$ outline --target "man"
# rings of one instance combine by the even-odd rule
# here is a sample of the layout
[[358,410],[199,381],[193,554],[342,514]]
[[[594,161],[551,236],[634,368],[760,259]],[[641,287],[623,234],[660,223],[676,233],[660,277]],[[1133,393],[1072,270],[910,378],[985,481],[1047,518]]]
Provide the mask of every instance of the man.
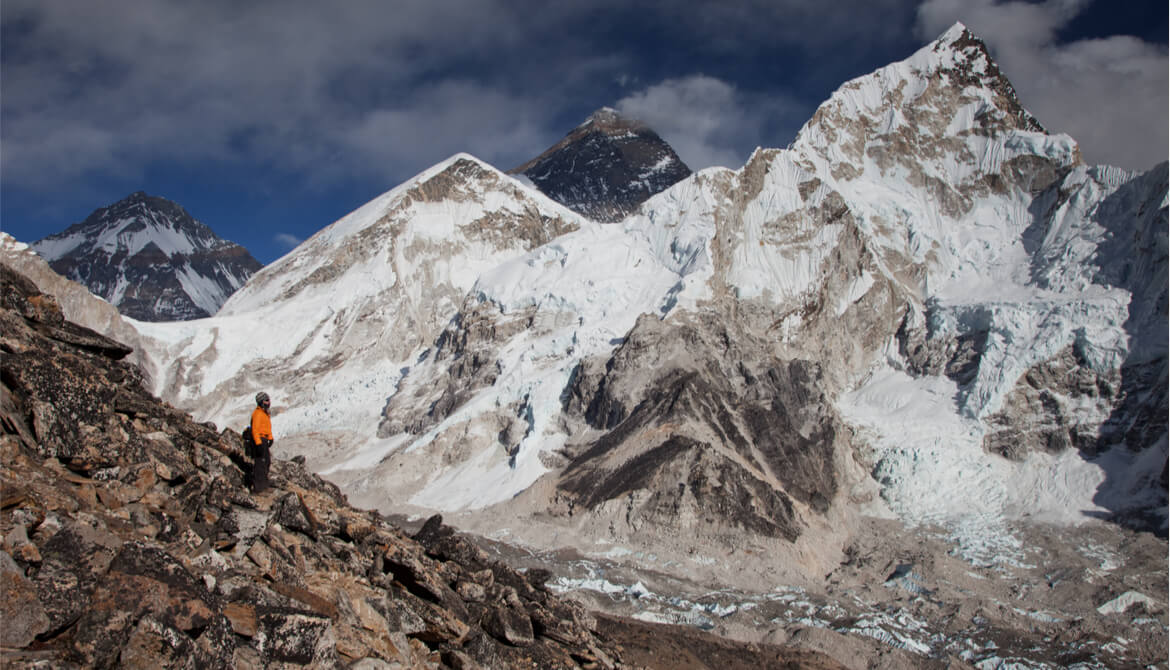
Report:
[[254,447],[254,452],[251,487],[254,493],[260,493],[268,488],[268,473],[271,457],[270,452],[274,438],[272,432],[270,416],[270,399],[267,393],[261,392],[255,396],[257,406],[251,416],[251,431]]

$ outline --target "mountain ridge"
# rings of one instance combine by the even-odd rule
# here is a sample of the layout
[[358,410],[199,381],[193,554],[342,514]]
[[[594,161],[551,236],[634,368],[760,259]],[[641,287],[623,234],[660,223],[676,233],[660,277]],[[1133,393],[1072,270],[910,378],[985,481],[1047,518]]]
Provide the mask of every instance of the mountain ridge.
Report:
[[[337,371],[338,337],[368,350],[373,326],[357,327],[357,315],[431,320],[407,339],[389,334],[375,350],[398,361],[360,384],[384,388],[379,429],[326,460],[334,474],[366,462],[403,469],[393,484],[360,477],[353,485],[394,488],[422,505],[487,505],[516,494],[548,472],[582,420],[594,431],[612,430],[637,404],[647,379],[605,380],[607,391],[629,384],[628,398],[606,400],[622,414],[598,424],[584,405],[573,416],[560,399],[596,357],[605,362],[634,334],[647,311],[685,331],[709,310],[736,327],[723,340],[749,342],[755,361],[741,364],[746,381],[798,359],[815,363],[827,398],[848,398],[846,415],[859,419],[857,385],[879,368],[906,377],[911,386],[937,377],[957,385],[955,427],[969,424],[982,435],[987,421],[1013,424],[1000,410],[1026,373],[1074,344],[1080,353],[1073,366],[1104,381],[1125,357],[1128,289],[1093,283],[1079,271],[1105,230],[1086,218],[1098,203],[1136,176],[1084,167],[1072,138],[1039,132],[975,37],[959,24],[908,59],[844,85],[812,118],[788,150],[758,149],[742,170],[705,170],[655,196],[619,227],[597,228],[566,218],[521,244],[509,260],[472,240],[454,242],[486,256],[452,285],[430,318],[417,310],[421,304],[341,310],[285,354],[295,367],[321,360],[320,372]],[[307,242],[294,258],[272,265],[225,307],[225,316],[240,317],[251,309],[274,310],[314,283],[327,287],[356,262],[365,278],[386,274],[380,286],[364,280],[348,290],[371,298],[406,289],[395,272],[375,268],[371,232],[396,227],[385,211],[414,212],[423,249],[437,235],[466,234],[482,225],[481,201],[511,202],[524,187],[470,157],[455,156],[382,197]],[[189,403],[212,391],[221,372],[180,366],[202,381],[198,393],[179,375],[163,384]],[[444,477],[419,481],[417,459],[436,450],[463,453]],[[1067,426],[1094,426],[1110,415],[1117,392],[1109,390]],[[471,431],[499,437],[475,467],[458,444]],[[1075,262],[1049,254],[1068,236],[1043,232],[1060,229],[1085,238]],[[298,399],[293,431],[322,429],[323,413],[302,408]],[[335,245],[365,234],[359,259]],[[193,360],[211,349],[168,349],[167,357]],[[417,218],[416,208],[437,206],[448,222]],[[945,121],[912,122],[945,102]],[[828,335],[843,325],[867,335],[852,340]],[[279,276],[295,283],[262,290],[263,279]],[[1157,176],[1146,210],[1157,220]],[[268,369],[288,369],[270,345]],[[435,276],[423,274],[409,286],[436,287]],[[998,213],[989,225],[971,225],[984,211]],[[712,426],[720,440],[744,429]],[[989,271],[1009,279],[992,287],[984,278]],[[981,88],[955,72],[975,72]],[[895,167],[908,170],[909,178],[890,178]],[[470,486],[481,475],[496,486]],[[1039,218],[1028,212],[1034,203],[1045,208]],[[848,495],[878,501],[860,489]],[[654,375],[655,365],[630,367]],[[1165,360],[1153,341],[1153,361]],[[242,386],[228,395],[247,397]]]
[[60,274],[85,285],[95,294],[108,300],[127,316],[146,321],[190,320],[209,316],[261,266],[244,248],[216,236],[210,228],[196,220],[178,203],[139,191],[114,204],[97,209],[83,221],[30,244]]

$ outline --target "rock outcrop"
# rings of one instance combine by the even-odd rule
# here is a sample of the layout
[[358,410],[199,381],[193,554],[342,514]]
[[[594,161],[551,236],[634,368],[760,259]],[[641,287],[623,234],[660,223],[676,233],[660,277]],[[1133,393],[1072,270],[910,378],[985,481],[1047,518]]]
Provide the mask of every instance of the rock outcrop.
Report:
[[768,345],[711,318],[673,325],[644,316],[610,358],[583,362],[565,395],[566,413],[605,433],[598,439],[567,448],[571,460],[561,473],[558,486],[568,505],[591,509],[638,494],[626,517],[645,517],[659,527],[679,531],[716,533],[732,529],[794,541],[805,528],[796,505],[824,513],[838,492],[837,452],[850,449],[843,426],[822,392],[819,367],[810,361],[770,359]]

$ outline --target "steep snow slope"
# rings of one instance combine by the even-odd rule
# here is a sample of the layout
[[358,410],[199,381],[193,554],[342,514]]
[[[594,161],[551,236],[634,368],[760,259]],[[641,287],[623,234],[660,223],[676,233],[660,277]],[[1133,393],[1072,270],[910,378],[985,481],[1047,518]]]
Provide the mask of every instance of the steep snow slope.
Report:
[[155,389],[165,399],[193,410],[198,418],[229,426],[246,422],[254,393],[264,388],[274,396],[275,426],[283,449],[296,449],[294,436],[302,436],[314,457],[329,461],[331,448],[358,448],[375,436],[378,413],[402,376],[452,316],[479,274],[583,224],[582,219],[469,155],[457,155],[383,195],[313,236],[291,253],[263,269],[212,318],[194,322],[140,325],[142,332],[157,343],[153,352]]
[[[661,314],[670,308],[670,293],[682,278],[658,259],[645,239],[627,228],[591,223],[536,250],[482,274],[464,310],[448,333],[474,329],[475,319],[491,320],[489,339],[502,345],[501,351],[491,353],[491,384],[478,402],[468,399],[462,408],[404,444],[406,454],[422,449],[444,434],[470,449],[482,449],[480,456],[434,473],[435,479],[411,501],[426,507],[453,509],[503,502],[531,485],[545,470],[541,458],[559,447],[566,436],[554,425],[560,410],[560,397],[581,359],[608,352],[633,326],[638,315],[647,312]],[[480,382],[436,384],[432,374],[443,375],[451,361],[446,343],[460,334],[440,339],[434,356],[421,364],[391,401],[391,414],[416,421],[445,404],[442,399],[453,391],[463,397]],[[467,438],[450,436],[452,429],[461,435],[468,421],[487,424],[478,443],[466,444]],[[405,438],[394,421],[383,426],[383,436]],[[374,457],[364,456],[362,462],[372,465],[387,453],[382,451]],[[455,351],[454,355],[464,359],[475,353]]]
[[218,237],[174,202],[138,192],[110,206],[97,210],[84,221],[60,233],[35,242],[32,246],[59,273],[82,284],[117,307],[125,315],[141,320],[158,321],[193,319],[211,315],[261,266],[245,249]]

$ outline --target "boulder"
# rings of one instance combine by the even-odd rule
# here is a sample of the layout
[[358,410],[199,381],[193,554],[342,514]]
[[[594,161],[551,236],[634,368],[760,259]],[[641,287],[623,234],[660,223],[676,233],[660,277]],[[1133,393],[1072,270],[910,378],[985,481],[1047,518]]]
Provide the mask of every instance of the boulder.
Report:
[[535,640],[535,636],[531,619],[523,610],[512,607],[502,606],[497,606],[490,609],[483,621],[484,628],[495,638],[517,647],[526,647],[532,645]]
[[0,601],[0,617],[5,622],[0,628],[0,645],[18,648],[28,646],[39,635],[46,632],[50,626],[50,621],[38,599],[37,590],[34,584],[28,580],[12,558],[5,552],[0,552],[0,593],[3,597]]

